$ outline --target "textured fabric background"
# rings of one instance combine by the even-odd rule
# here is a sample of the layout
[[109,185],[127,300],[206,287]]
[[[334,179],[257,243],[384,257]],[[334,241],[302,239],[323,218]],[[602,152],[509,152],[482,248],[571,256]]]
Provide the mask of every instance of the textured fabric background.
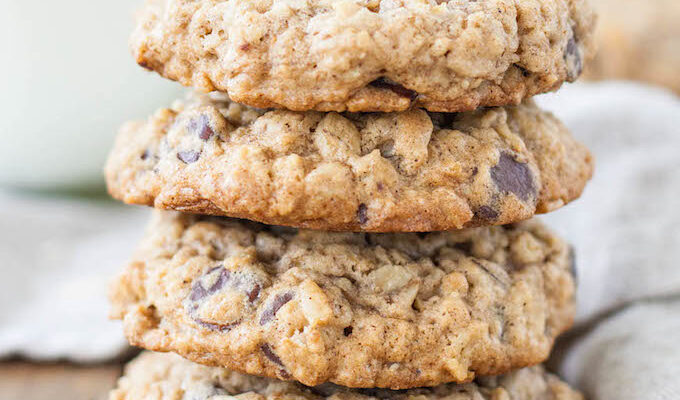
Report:
[[580,200],[563,209],[544,217],[548,224],[576,245],[579,276],[579,315],[576,329],[555,353],[562,355],[556,361],[558,372],[584,391],[591,400],[661,400],[680,399],[680,98],[663,91],[630,84],[603,83],[570,86],[559,92],[540,98],[539,103],[559,116],[573,131],[576,136],[591,148],[597,158],[595,177]]
[[144,231],[148,210],[118,206],[111,202],[76,201],[7,193],[0,193],[0,296],[0,356],[20,355],[39,360],[67,359],[84,362],[106,360],[119,354],[127,348],[119,324],[108,321],[107,284],[127,260]]
[[[597,156],[596,174],[580,201],[542,218],[576,245],[579,273],[579,313],[576,329],[562,341],[553,364],[568,380],[584,390],[591,400],[656,400],[680,398],[680,234],[680,99],[661,90],[625,83],[573,84],[556,93],[537,98],[538,103],[557,114]],[[38,360],[65,358],[80,361],[109,360],[127,348],[118,323],[107,321],[106,284],[129,257],[146,224],[147,210],[82,201],[39,198],[26,195],[0,193],[0,274],[0,356],[19,354]]]

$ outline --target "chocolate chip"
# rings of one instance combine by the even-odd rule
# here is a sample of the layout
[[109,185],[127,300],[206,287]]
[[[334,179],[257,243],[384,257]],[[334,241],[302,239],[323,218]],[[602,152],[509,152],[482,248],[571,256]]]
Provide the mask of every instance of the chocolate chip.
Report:
[[352,326],[348,326],[344,328],[343,331],[344,336],[347,337],[351,335],[353,331],[353,327]]
[[222,269],[219,276],[217,281],[209,288],[208,289],[208,294],[213,294],[219,290],[221,290],[231,278],[231,272],[223,268]]
[[259,284],[255,283],[251,289],[246,292],[247,295],[250,302],[252,303],[258,298],[261,291],[261,287]]
[[583,70],[583,63],[580,50],[576,38],[573,36],[568,40],[564,54],[564,59],[566,64],[567,72],[567,79],[570,81],[575,81],[581,74]]
[[206,277],[210,276],[209,285],[203,283],[207,279],[199,279],[193,285],[188,298],[188,311],[191,317],[197,324],[206,329],[225,333],[241,323],[241,320],[234,321],[225,323],[206,321],[196,316],[200,301],[207,297],[215,294],[227,287],[233,288],[237,289],[245,294],[252,304],[259,296],[262,287],[260,283],[254,283],[249,279],[244,279],[242,276],[234,274],[220,265],[207,271],[203,276]]
[[518,197],[526,203],[536,195],[536,189],[534,182],[533,175],[527,164],[516,161],[510,154],[503,152],[500,156],[498,164],[491,169],[490,174],[498,189],[502,192],[514,193]]
[[284,366],[280,358],[276,355],[272,349],[269,344],[265,343],[260,346],[261,350],[265,356],[267,358],[274,363],[280,366]]
[[474,214],[476,218],[485,221],[492,222],[496,220],[499,214],[496,210],[489,206],[481,206],[476,210]]
[[197,301],[207,296],[207,292],[200,282],[198,282],[193,286],[191,291],[190,294],[189,299],[193,302]]
[[214,131],[210,125],[210,120],[207,115],[201,115],[197,117],[192,119],[191,119],[188,125],[189,130],[197,134],[202,141],[208,141],[215,134]]
[[368,218],[367,213],[368,212],[366,204],[363,203],[359,205],[357,212],[357,218],[360,224],[363,225],[367,223],[368,222]]
[[284,293],[280,293],[275,296],[273,300],[263,312],[260,321],[260,325],[264,325],[273,320],[277,312],[287,303],[293,299],[293,293],[289,292]]
[[412,90],[408,89],[403,86],[388,79],[383,77],[384,78],[379,78],[371,82],[369,85],[375,87],[379,88],[388,89],[400,96],[408,98],[412,101],[418,97],[418,93]]
[[223,332],[229,331],[235,327],[240,324],[240,321],[233,322],[228,324],[222,324],[207,322],[197,318],[194,318],[194,321],[204,328],[214,331]]
[[211,295],[222,289],[227,283],[231,279],[231,275],[230,271],[226,270],[222,266],[218,266],[208,271],[205,275],[209,275],[221,269],[220,274],[217,279],[210,287],[206,288],[203,285],[200,281],[196,282],[193,286],[189,297],[191,301],[197,301],[202,299],[207,296]]
[[281,360],[267,343],[265,343],[260,346],[261,350],[267,359],[268,359],[278,366],[283,367],[279,371],[280,376],[286,379],[290,379],[290,374],[285,370],[283,362]]
[[141,60],[137,62],[139,66],[140,66],[145,69],[149,71],[153,71],[153,69],[150,64],[143,60]]
[[181,151],[177,153],[177,158],[186,164],[190,164],[195,162],[199,160],[201,153],[196,151]]

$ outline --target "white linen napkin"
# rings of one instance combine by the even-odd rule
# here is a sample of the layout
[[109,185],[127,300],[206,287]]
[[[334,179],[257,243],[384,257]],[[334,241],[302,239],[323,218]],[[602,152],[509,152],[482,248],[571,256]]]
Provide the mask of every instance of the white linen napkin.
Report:
[[575,245],[580,276],[579,289],[579,322],[637,299],[680,293],[680,149],[680,98],[664,91],[634,84],[614,83],[601,83],[568,86],[556,93],[538,97],[538,104],[555,113],[572,131],[574,135],[591,149],[596,159],[595,175],[580,199],[567,207],[545,216],[545,222]]
[[65,359],[82,362],[90,362],[111,359],[127,349],[120,325],[108,320],[107,286],[109,281],[125,263],[144,230],[148,210],[119,206],[112,202],[49,198],[0,191],[0,325],[0,357],[19,355],[38,360]]
[[661,400],[680,399],[680,99],[662,90],[622,82],[567,86],[563,91],[538,98],[538,103],[556,114],[571,128],[577,138],[589,146],[597,158],[595,177],[580,200],[544,218],[549,225],[572,242],[576,246],[579,277],[579,308],[576,333],[555,353],[561,355],[557,370],[570,382],[583,390],[590,400]]

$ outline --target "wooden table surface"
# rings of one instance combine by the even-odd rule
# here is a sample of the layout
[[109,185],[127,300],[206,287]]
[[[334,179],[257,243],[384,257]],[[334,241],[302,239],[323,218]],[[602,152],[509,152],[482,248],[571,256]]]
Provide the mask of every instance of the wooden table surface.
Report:
[[0,362],[0,400],[103,400],[107,398],[107,393],[114,385],[122,370],[122,364],[114,364],[98,366],[77,366],[69,364],[59,364],[39,365],[18,361]]

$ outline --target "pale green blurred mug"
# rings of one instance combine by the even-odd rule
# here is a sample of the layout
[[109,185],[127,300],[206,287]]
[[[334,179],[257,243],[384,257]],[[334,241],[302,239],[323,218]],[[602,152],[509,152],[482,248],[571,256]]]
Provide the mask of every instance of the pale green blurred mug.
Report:
[[142,0],[122,0],[108,1],[74,0],[48,1],[0,0],[0,164],[0,186],[47,190],[85,190],[103,187],[102,167],[117,129],[125,120],[144,118],[156,108],[168,105],[183,92],[179,84],[167,82],[136,65],[128,49],[127,41],[132,29],[134,9],[142,5]]

